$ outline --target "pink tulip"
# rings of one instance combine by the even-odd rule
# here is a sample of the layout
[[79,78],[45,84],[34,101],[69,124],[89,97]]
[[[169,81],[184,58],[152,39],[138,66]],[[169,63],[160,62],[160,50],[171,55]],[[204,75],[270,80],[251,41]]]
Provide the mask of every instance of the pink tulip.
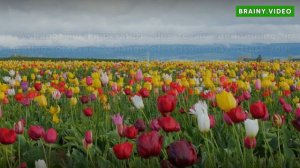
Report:
[[87,78],[86,76],[86,83],[88,86],[92,85],[93,81],[92,77],[88,76]]
[[255,82],[255,88],[256,90],[260,90],[261,88],[261,83],[260,79],[257,79]]
[[138,81],[142,80],[143,78],[143,74],[141,70],[139,69],[135,75],[135,79]]

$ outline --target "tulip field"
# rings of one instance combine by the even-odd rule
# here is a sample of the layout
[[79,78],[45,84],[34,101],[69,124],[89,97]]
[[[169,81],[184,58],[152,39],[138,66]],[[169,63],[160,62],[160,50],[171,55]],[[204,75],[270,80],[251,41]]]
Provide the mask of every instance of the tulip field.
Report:
[[126,168],[143,167],[179,168],[184,167],[247,167],[300,167],[300,63],[284,61],[280,62],[230,62],[222,61],[202,62],[180,61],[142,61],[138,62],[132,61],[20,61],[0,61],[0,167],[6,168],[42,168],[79,167],[100,168],[122,167]]

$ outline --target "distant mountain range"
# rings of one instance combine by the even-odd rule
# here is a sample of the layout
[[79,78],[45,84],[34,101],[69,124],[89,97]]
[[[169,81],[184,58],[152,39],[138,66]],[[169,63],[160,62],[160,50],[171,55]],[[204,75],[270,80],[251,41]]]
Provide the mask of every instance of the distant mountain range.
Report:
[[89,58],[112,59],[152,60],[236,60],[242,57],[247,58],[255,58],[259,55],[261,55],[263,59],[286,59],[289,57],[300,58],[300,43],[275,43],[271,44],[262,44],[240,45],[221,45],[217,44],[207,45],[139,45],[115,47],[80,47],[76,48],[64,47],[41,47],[19,48],[14,49],[12,48],[0,48],[0,57],[7,57],[15,55],[31,56],[36,57],[66,58]]

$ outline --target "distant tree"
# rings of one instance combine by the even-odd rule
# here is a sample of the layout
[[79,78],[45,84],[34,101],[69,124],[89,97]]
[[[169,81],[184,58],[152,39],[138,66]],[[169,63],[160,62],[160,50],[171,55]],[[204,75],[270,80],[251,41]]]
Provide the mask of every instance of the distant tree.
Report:
[[262,57],[263,56],[259,55],[258,56],[256,59],[257,62],[261,62],[262,61]]

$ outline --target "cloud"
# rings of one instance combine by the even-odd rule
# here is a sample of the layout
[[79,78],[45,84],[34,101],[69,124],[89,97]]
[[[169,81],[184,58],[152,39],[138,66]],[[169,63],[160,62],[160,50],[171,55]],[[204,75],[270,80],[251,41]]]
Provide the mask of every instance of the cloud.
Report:
[[[92,0],[84,1],[74,0],[70,1],[54,0],[50,1],[40,0],[13,0],[9,1],[1,0],[0,13],[0,19],[2,23],[0,27],[0,47],[9,47],[52,46],[67,46],[71,47],[90,46],[102,46],[146,44],[200,44],[223,43],[227,44],[234,43],[259,43],[288,42],[300,42],[300,21],[298,13],[295,18],[235,18],[235,5],[240,4],[279,4],[268,0],[264,1],[254,1],[248,2],[235,0],[230,2],[220,1],[206,1],[188,0],[184,1],[174,0],[156,0],[152,1],[132,0],[123,0],[101,1]],[[300,1],[291,0],[287,0],[281,4],[290,4],[299,6]]]

